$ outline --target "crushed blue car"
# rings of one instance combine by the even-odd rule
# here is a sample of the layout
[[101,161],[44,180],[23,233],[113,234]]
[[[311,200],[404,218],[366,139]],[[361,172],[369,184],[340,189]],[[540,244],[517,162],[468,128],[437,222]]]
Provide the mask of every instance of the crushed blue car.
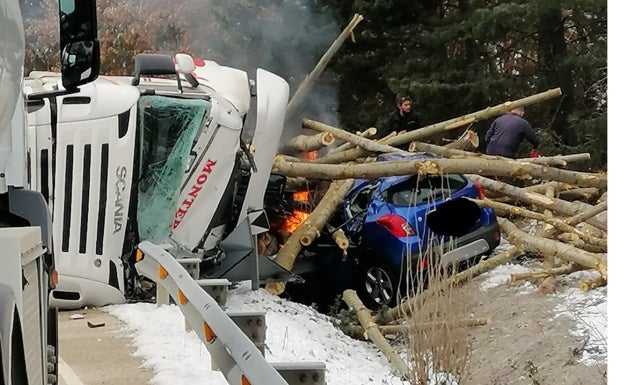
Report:
[[[344,199],[343,205],[336,213],[330,222],[331,228],[342,229],[350,240],[350,247],[346,256],[334,243],[328,230],[322,234],[314,244],[303,250],[296,265],[300,263],[304,270],[299,272],[307,281],[308,287],[300,291],[319,295],[311,302],[322,303],[322,297],[327,298],[341,294],[346,289],[355,289],[364,303],[371,308],[395,305],[405,293],[400,285],[424,270],[434,257],[441,266],[455,266],[460,269],[475,263],[492,252],[500,244],[500,234],[496,216],[491,208],[480,208],[472,199],[480,199],[484,196],[481,187],[466,176],[459,174],[415,175],[385,177],[369,180],[357,180]],[[378,157],[378,161],[436,158],[432,154],[416,153],[410,155],[386,154]],[[290,291],[296,293],[298,284],[291,285]]]

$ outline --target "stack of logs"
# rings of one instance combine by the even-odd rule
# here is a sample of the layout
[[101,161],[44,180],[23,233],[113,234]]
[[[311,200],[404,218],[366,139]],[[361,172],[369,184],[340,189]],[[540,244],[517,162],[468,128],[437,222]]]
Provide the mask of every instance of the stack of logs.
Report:
[[[375,140],[376,129],[372,128],[356,134],[309,119],[303,119],[302,127],[320,132],[316,135],[295,137],[290,143],[291,149],[302,152],[323,150],[324,156],[310,158],[279,155],[275,158],[273,172],[287,176],[292,187],[305,182],[306,188],[322,182],[330,185],[306,220],[290,235],[276,255],[275,262],[291,270],[301,249],[315,240],[353,184],[355,178],[373,178],[396,175],[421,175],[451,173],[462,173],[481,185],[490,197],[474,201],[479,205],[494,208],[504,237],[511,247],[452,277],[453,285],[458,285],[501,264],[510,262],[521,254],[529,252],[543,257],[543,268],[528,274],[515,274],[510,277],[510,281],[531,280],[540,284],[540,292],[547,293],[551,291],[557,276],[583,269],[598,271],[598,278],[578,283],[581,289],[588,290],[607,284],[607,174],[572,171],[570,165],[588,160],[591,156],[586,153],[520,159],[516,160],[477,153],[478,136],[468,127],[475,122],[495,117],[519,106],[526,106],[561,96],[561,89],[555,89],[401,134],[394,133],[384,138]],[[416,303],[415,297],[376,317],[364,308],[354,291],[346,291],[342,299],[353,309],[358,310],[358,317],[368,336],[383,335],[383,328],[376,327],[379,320],[396,320],[407,315]],[[376,154],[389,153],[429,152],[441,157],[426,160],[376,161]],[[466,132],[457,139],[443,146],[425,143],[427,138],[467,126]],[[536,233],[528,234],[516,225],[518,218],[527,218],[539,223]],[[280,295],[285,289],[285,283],[276,282],[267,285],[266,290]],[[499,181],[496,177],[513,178],[530,187],[519,187]],[[336,231],[335,241],[346,251],[349,241]],[[345,142],[329,150],[335,139]],[[400,372],[405,369],[399,364],[394,364]],[[387,357],[392,363],[397,357]]]
[[[499,218],[499,223],[505,237],[515,248],[504,258],[491,258],[486,265],[490,268],[498,261],[504,263],[524,252],[531,252],[544,256],[544,270],[528,276],[513,276],[513,280],[547,278],[543,290],[547,288],[552,276],[581,269],[594,269],[600,273],[600,278],[590,282],[581,282],[580,287],[586,290],[607,284],[607,264],[605,256],[607,245],[606,195],[607,174],[572,171],[568,167],[571,163],[587,161],[591,155],[586,153],[521,159],[514,160],[477,153],[478,136],[469,128],[456,140],[444,146],[425,143],[423,139],[505,113],[518,106],[526,106],[562,95],[559,88],[538,94],[398,135],[394,133],[379,140],[370,139],[377,133],[374,127],[356,134],[309,119],[303,119],[302,127],[319,132],[315,135],[294,137],[289,144],[289,148],[303,153],[320,150],[333,144],[336,139],[343,140],[343,144],[314,159],[281,155],[275,157],[273,172],[287,176],[292,187],[303,182],[309,187],[323,180],[330,185],[321,199],[307,218],[289,237],[276,255],[275,261],[286,268],[291,269],[301,248],[311,244],[318,236],[357,178],[374,178],[393,175],[459,173],[464,174],[480,184],[488,194],[498,198],[475,201],[478,205],[493,207]],[[433,153],[441,157],[434,159],[376,162],[375,154],[392,152],[407,153],[417,151]],[[510,221],[511,216],[537,220],[542,225],[535,234],[526,234]],[[522,181],[541,182],[523,188],[497,181],[495,177],[515,178]],[[275,283],[266,287],[276,295],[284,291],[284,284]],[[338,231],[337,243],[346,250],[348,242]]]

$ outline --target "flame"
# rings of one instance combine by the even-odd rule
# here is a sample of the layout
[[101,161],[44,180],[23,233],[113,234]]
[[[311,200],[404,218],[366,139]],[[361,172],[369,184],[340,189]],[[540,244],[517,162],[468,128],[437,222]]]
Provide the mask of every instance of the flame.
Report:
[[309,198],[309,190],[303,190],[305,191],[301,191],[293,193],[293,198],[298,201],[304,202],[308,202]]
[[309,216],[309,213],[301,210],[294,210],[293,215],[286,219],[284,226],[284,230],[292,234]]
[[299,158],[303,161],[312,161],[317,159],[317,151],[307,151],[309,152],[304,152],[300,153]]

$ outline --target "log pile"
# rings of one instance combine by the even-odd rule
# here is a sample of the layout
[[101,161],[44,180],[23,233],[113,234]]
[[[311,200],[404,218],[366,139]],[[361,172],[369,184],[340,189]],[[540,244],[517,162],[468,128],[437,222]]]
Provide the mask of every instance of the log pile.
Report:
[[[399,135],[395,133],[379,140],[373,139],[376,130],[372,128],[354,134],[348,131],[309,119],[302,119],[302,127],[316,133],[307,136],[301,135],[291,141],[290,146],[302,152],[299,157],[276,155],[272,172],[287,176],[292,186],[313,192],[320,186],[331,186],[321,191],[322,199],[313,202],[307,217],[296,230],[287,234],[275,260],[287,268],[292,268],[301,249],[314,241],[323,228],[327,227],[341,249],[347,253],[348,240],[329,224],[329,220],[351,186],[354,179],[401,175],[423,175],[453,173],[462,173],[481,185],[491,199],[476,200],[478,205],[491,207],[496,211],[503,236],[513,247],[481,265],[461,273],[454,279],[458,284],[493,267],[498,263],[508,262],[520,254],[528,252],[544,257],[544,268],[525,278],[517,277],[512,279],[545,279],[581,269],[596,270],[601,277],[593,282],[580,282],[579,286],[587,290],[607,284],[607,244],[606,197],[598,204],[598,198],[607,196],[607,174],[575,171],[573,166],[589,159],[588,153],[557,155],[535,158],[511,159],[478,153],[478,136],[469,128],[457,138],[448,140],[444,146],[424,142],[431,136],[452,131],[511,110],[518,106],[525,106],[554,98],[561,95],[559,88],[499,105]],[[377,161],[376,154],[391,153],[427,152],[435,154],[440,158],[400,161]],[[530,235],[514,222],[520,219],[541,224],[540,230]],[[272,293],[278,294],[284,291],[283,284],[270,284]],[[512,185],[499,180],[511,178],[519,183]],[[409,151],[401,150],[398,145],[409,145]],[[309,157],[309,151],[318,151],[314,157]]]
[[[468,127],[457,139],[448,139],[444,145],[426,143],[429,137],[454,130],[509,111],[518,106],[525,106],[560,96],[562,91],[556,89],[514,101],[505,103],[443,122],[434,124],[403,134],[392,133],[386,137],[375,140],[376,129],[372,127],[355,134],[348,131],[309,119],[302,119],[302,128],[316,132],[306,137],[300,136],[291,141],[290,148],[301,152],[300,156],[276,155],[272,171],[288,178],[287,188],[305,192],[309,198],[309,210],[296,228],[282,234],[282,245],[275,255],[275,261],[288,269],[292,269],[302,248],[311,245],[323,229],[328,231],[346,258],[350,242],[341,229],[330,224],[330,219],[353,184],[353,180],[398,175],[426,175],[452,173],[464,174],[480,185],[489,197],[472,201],[481,207],[489,207],[496,211],[502,236],[509,244],[507,248],[496,250],[490,257],[467,269],[450,276],[447,281],[451,287],[456,287],[479,275],[529,252],[543,262],[541,268],[529,273],[509,275],[509,283],[528,280],[539,285],[538,292],[547,295],[556,290],[559,277],[581,270],[596,271],[598,277],[578,282],[579,287],[586,292],[608,284],[607,257],[607,174],[575,171],[574,166],[590,159],[589,153],[554,155],[535,158],[511,159],[478,153],[478,135]],[[427,291],[417,293],[394,308],[383,310],[375,314],[364,306],[352,289],[343,292],[343,300],[358,319],[344,327],[376,344],[393,368],[404,378],[409,378],[407,366],[385,340],[387,335],[406,332],[407,321],[421,305]],[[440,158],[397,161],[377,161],[377,155],[387,153],[407,153],[426,152],[436,154]],[[269,292],[278,295],[284,292],[286,282],[273,282],[265,286]],[[420,323],[420,328],[456,327],[439,320]],[[464,320],[455,323],[465,326],[485,325],[488,319]],[[261,242],[268,243],[265,235]],[[514,184],[501,182],[513,180]]]

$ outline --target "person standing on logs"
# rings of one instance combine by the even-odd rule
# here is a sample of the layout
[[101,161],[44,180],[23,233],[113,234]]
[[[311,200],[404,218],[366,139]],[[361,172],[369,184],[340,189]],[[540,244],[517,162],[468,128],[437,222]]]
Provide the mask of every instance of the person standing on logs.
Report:
[[539,153],[537,149],[540,140],[528,121],[523,118],[525,113],[523,107],[516,107],[507,114],[500,116],[494,120],[486,134],[485,140],[487,144],[486,153],[489,155],[502,156],[516,159],[518,149],[523,139],[526,139],[533,147],[530,157],[538,157]]

